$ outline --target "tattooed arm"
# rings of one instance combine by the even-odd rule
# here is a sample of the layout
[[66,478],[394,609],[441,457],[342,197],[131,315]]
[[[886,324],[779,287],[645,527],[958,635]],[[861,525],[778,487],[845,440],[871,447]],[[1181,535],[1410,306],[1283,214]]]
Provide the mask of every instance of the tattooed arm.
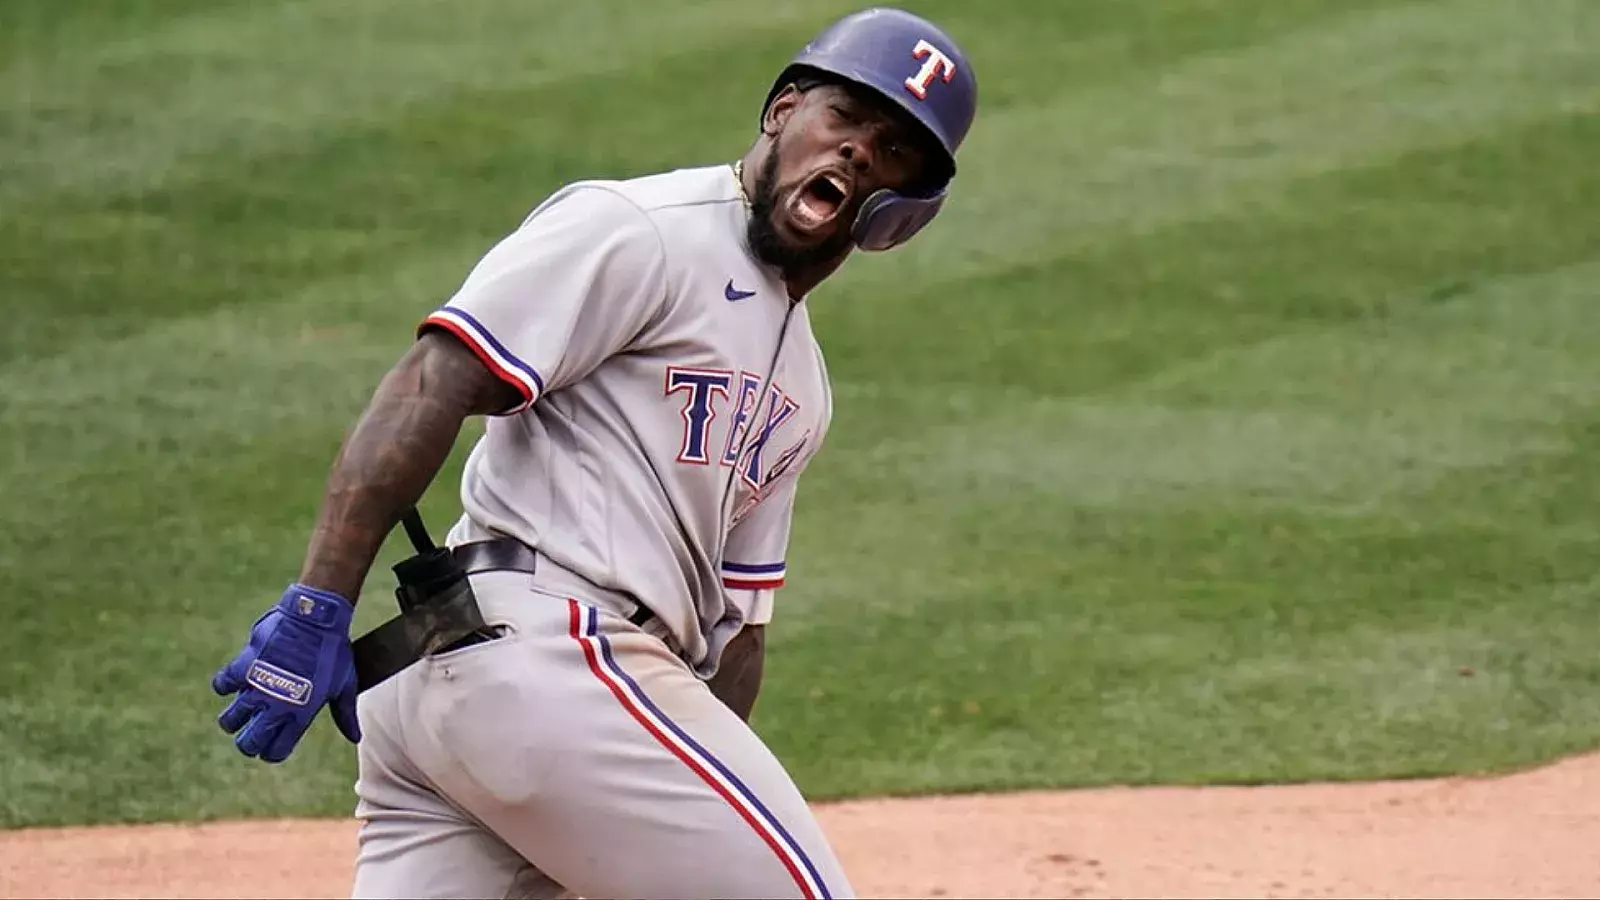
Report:
[[405,511],[419,500],[449,455],[466,417],[490,414],[513,407],[521,398],[514,389],[486,368],[466,345],[444,332],[426,331],[384,378],[333,464],[320,516],[314,529],[300,578],[302,585],[338,593],[354,602],[381,545]]
[[747,722],[750,718],[761,684],[764,668],[765,628],[761,625],[746,625],[729,643],[724,650],[716,674],[708,681],[708,685],[715,696]]

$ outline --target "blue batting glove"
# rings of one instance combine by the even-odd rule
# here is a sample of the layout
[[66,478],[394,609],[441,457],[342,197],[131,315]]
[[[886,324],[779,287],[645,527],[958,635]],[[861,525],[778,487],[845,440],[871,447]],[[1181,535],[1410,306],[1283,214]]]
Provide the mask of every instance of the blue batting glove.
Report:
[[212,678],[212,687],[219,696],[238,694],[217,720],[224,732],[237,735],[234,743],[243,754],[274,764],[286,760],[325,703],[338,729],[353,743],[361,741],[357,709],[358,688],[350,637],[354,606],[339,594],[292,584],[277,604],[258,619],[242,652]]

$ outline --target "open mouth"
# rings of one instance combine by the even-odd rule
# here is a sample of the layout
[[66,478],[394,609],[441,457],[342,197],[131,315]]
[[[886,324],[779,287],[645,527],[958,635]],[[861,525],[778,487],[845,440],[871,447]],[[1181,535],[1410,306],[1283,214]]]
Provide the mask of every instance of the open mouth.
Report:
[[833,222],[848,200],[849,186],[842,176],[828,171],[815,176],[798,191],[791,206],[794,220],[799,227],[808,231],[818,231]]

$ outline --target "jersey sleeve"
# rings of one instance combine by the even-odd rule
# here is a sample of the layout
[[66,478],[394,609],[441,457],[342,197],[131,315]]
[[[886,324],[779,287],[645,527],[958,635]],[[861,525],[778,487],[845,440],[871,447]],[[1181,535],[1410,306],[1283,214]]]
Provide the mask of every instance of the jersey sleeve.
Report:
[[726,542],[721,571],[723,585],[730,601],[740,608],[748,624],[766,624],[771,620],[776,591],[785,585],[787,574],[787,554],[798,478],[785,478],[732,529]]
[[601,186],[577,185],[558,192],[532,212],[518,229],[500,241],[480,260],[451,299],[419,324],[418,334],[433,328],[449,331],[471,348],[489,369],[519,392],[523,401],[499,414],[523,412],[545,393],[577,381],[609,357],[626,349],[665,303],[665,256],[659,235],[646,214],[624,196]]

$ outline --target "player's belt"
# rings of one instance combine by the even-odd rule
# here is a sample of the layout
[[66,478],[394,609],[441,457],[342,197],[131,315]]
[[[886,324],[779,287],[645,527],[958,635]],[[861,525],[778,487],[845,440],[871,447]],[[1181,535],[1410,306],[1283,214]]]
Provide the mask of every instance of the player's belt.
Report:
[[[457,562],[468,575],[497,571],[514,571],[532,574],[536,572],[539,553],[515,538],[498,538],[462,544],[451,549]],[[644,604],[629,600],[627,602],[636,608],[624,618],[641,628],[654,617],[653,611]],[[460,645],[465,646],[487,640],[488,636],[470,635]],[[457,649],[453,646],[445,649]]]
[[[536,572],[538,555],[534,549],[513,538],[498,538],[445,548],[435,547],[415,509],[407,513],[403,523],[418,553],[393,567],[399,583],[396,593],[402,613],[353,641],[352,648],[360,692],[370,689],[427,655],[464,648],[498,637],[484,621],[467,576],[496,571]],[[648,607],[640,603],[627,620],[641,627],[654,615]]]
[[453,557],[467,575],[498,571],[512,571],[532,573],[536,570],[538,555],[532,548],[518,540],[507,538],[501,538],[462,544],[452,548]]

